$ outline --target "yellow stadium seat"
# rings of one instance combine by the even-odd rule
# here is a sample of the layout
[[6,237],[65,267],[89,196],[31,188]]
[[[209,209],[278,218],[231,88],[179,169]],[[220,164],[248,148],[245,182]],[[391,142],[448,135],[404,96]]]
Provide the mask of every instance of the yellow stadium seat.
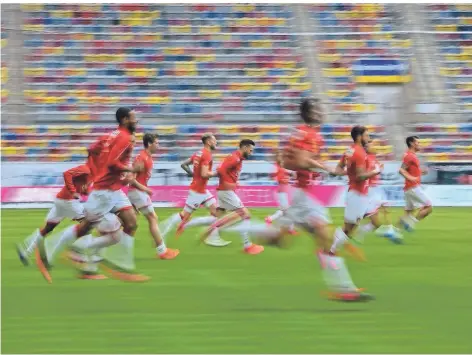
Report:
[[278,148],[279,146],[279,140],[261,140],[261,141],[257,143],[259,144],[263,147],[270,148]]
[[89,11],[98,12],[102,10],[101,5],[99,4],[80,4],[79,7],[81,11]]
[[323,71],[323,75],[329,77],[347,76],[351,76],[353,74],[352,73],[351,69],[347,68],[324,68]]
[[250,46],[254,48],[271,48],[273,43],[272,42],[271,40],[252,40],[254,41],[250,41]]
[[349,90],[329,90],[328,89],[327,94],[329,97],[333,97],[340,98],[345,97],[349,95],[351,91]]
[[341,55],[339,54],[320,54],[318,57],[320,61],[321,62],[326,63],[330,63],[335,61],[339,61],[341,59]]
[[265,134],[274,133],[279,133],[280,131],[280,126],[276,125],[264,125],[259,127],[259,133],[263,133],[261,134],[267,133]]
[[21,4],[21,8],[23,11],[27,11],[36,12],[43,11],[44,7],[43,8],[44,4],[35,3],[33,4]]
[[216,56],[212,54],[206,54],[204,55],[196,55],[194,58],[195,61],[198,62],[215,62],[216,60]]
[[245,69],[245,74],[248,76],[267,76],[268,71],[266,70],[268,69],[260,68],[255,68],[253,69]]
[[297,64],[295,61],[284,61],[280,62],[276,62],[274,63],[276,68],[285,69],[295,69]]
[[177,127],[175,126],[157,126],[156,129],[157,133],[160,134],[176,134],[177,132]]
[[210,25],[208,26],[200,26],[199,28],[199,32],[202,33],[217,33],[221,32],[221,27],[217,25]]
[[9,95],[9,91],[6,89],[1,89],[1,97],[3,98],[7,98]]
[[457,30],[457,25],[453,24],[454,25],[436,25],[435,27],[436,31],[441,32],[456,32]]
[[231,125],[229,126],[220,126],[219,129],[219,133],[224,134],[234,134],[239,132],[239,126]]
[[3,154],[7,156],[12,155],[16,155],[16,147],[4,147],[2,146],[1,150]]
[[219,142],[222,148],[223,147],[237,147],[239,143],[239,140],[223,140]]
[[261,137],[260,133],[242,133],[240,138],[243,139],[251,139],[255,141],[259,141],[261,138]]
[[453,133],[459,132],[458,131],[458,127],[455,125],[447,125],[443,128],[445,128],[446,132]]
[[204,98],[209,98],[213,99],[216,98],[220,98],[222,95],[222,91],[220,90],[200,90],[199,93],[199,97]]

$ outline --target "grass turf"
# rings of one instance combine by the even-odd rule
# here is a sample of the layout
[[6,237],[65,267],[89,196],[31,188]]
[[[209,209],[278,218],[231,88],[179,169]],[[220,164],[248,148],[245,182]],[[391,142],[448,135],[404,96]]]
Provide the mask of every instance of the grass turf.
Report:
[[[245,255],[240,252],[240,242],[236,235],[225,235],[234,242],[228,247],[219,249],[195,244],[199,229],[189,230],[179,240],[169,237],[168,246],[181,248],[181,255],[174,261],[156,260],[145,220],[140,216],[136,247],[137,264],[140,271],[152,277],[150,283],[132,284],[114,280],[96,281],[77,280],[71,268],[59,264],[52,272],[53,284],[47,284],[34,266],[24,268],[18,260],[13,246],[42,223],[46,210],[2,210],[2,353],[466,353],[472,350],[470,331],[472,282],[471,208],[437,208],[432,216],[418,226],[418,232],[406,236],[406,245],[398,246],[373,235],[366,238],[367,263],[348,262],[354,281],[377,297],[376,301],[366,304],[346,304],[330,302],[320,297],[323,285],[317,261],[313,254],[313,242],[303,234],[288,251],[267,247],[263,254],[256,256]],[[336,225],[342,221],[342,210],[331,209]],[[253,210],[253,216],[261,220],[270,210]],[[173,209],[158,209],[161,221],[172,213]]]

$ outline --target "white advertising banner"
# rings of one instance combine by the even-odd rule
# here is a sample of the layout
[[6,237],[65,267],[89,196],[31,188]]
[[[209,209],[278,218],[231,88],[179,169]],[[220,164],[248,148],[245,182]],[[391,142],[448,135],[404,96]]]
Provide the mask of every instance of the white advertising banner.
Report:
[[[56,163],[2,162],[1,167],[1,182],[3,187],[24,186],[57,186],[63,184],[63,180],[62,175],[64,171],[80,164],[81,163]],[[190,178],[181,170],[180,163],[174,162],[161,162],[157,161],[154,165],[152,176],[149,182],[150,186],[182,185],[186,185],[190,183]],[[243,164],[243,168],[240,177],[240,181],[242,185],[270,185],[274,183],[270,176],[275,170],[273,162],[252,162],[248,161]],[[381,183],[390,185],[403,184],[404,179],[398,172],[400,166],[400,162],[389,162],[385,164],[383,173],[381,175]],[[341,184],[346,184],[348,178],[344,177],[326,177],[319,183],[324,185]],[[424,183],[432,183],[436,181],[436,172],[432,171],[422,179]],[[217,184],[217,179],[211,179],[209,184],[213,185]]]

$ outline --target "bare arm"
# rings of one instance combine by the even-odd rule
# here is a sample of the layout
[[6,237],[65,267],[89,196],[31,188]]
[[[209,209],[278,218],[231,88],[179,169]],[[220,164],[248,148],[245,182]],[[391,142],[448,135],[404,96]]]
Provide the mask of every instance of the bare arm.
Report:
[[202,165],[201,168],[201,174],[202,178],[208,179],[212,177],[217,176],[217,173],[215,172],[209,171],[209,166],[207,165]]
[[181,168],[186,172],[189,177],[192,177],[193,175],[192,171],[190,170],[190,166],[193,162],[192,163],[192,158],[189,158],[185,160],[181,163]]
[[142,191],[150,195],[152,195],[152,190],[147,187],[136,181],[136,179],[132,179],[129,184],[134,187],[140,191]]
[[345,163],[344,160],[341,160],[337,165],[335,169],[332,173],[332,175],[338,176],[342,176],[346,175]]
[[399,170],[400,175],[401,175],[406,179],[412,182],[414,182],[418,181],[418,179],[407,172],[407,170],[405,170],[409,167],[404,163],[403,163]]

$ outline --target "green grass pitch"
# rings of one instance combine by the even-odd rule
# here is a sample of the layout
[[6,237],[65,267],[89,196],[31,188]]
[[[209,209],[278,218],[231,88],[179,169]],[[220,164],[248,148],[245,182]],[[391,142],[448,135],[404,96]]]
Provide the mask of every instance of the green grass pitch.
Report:
[[[189,230],[179,240],[169,236],[168,245],[182,250],[180,256],[174,261],[156,260],[145,220],[140,216],[136,247],[137,264],[140,271],[152,277],[151,282],[140,284],[124,283],[116,280],[94,281],[77,280],[73,268],[59,264],[52,272],[53,284],[47,284],[34,266],[24,267],[19,263],[13,245],[42,223],[47,210],[2,210],[2,352],[7,353],[469,353],[472,349],[472,255],[471,208],[437,208],[431,218],[421,223],[414,234],[405,235],[406,244],[398,246],[373,235],[367,236],[365,246],[368,262],[347,261],[354,281],[378,297],[375,302],[364,304],[346,304],[331,302],[320,297],[323,285],[312,242],[306,235],[301,235],[290,249],[283,250],[267,247],[263,254],[255,256],[241,254],[238,235],[225,235],[234,242],[228,247],[219,249],[197,244],[195,240],[200,230]],[[335,225],[342,222],[342,209],[331,209]],[[261,221],[270,210],[253,210],[253,216]],[[173,209],[157,209],[161,221],[171,213]],[[397,209],[393,213],[398,216],[402,211]]]

